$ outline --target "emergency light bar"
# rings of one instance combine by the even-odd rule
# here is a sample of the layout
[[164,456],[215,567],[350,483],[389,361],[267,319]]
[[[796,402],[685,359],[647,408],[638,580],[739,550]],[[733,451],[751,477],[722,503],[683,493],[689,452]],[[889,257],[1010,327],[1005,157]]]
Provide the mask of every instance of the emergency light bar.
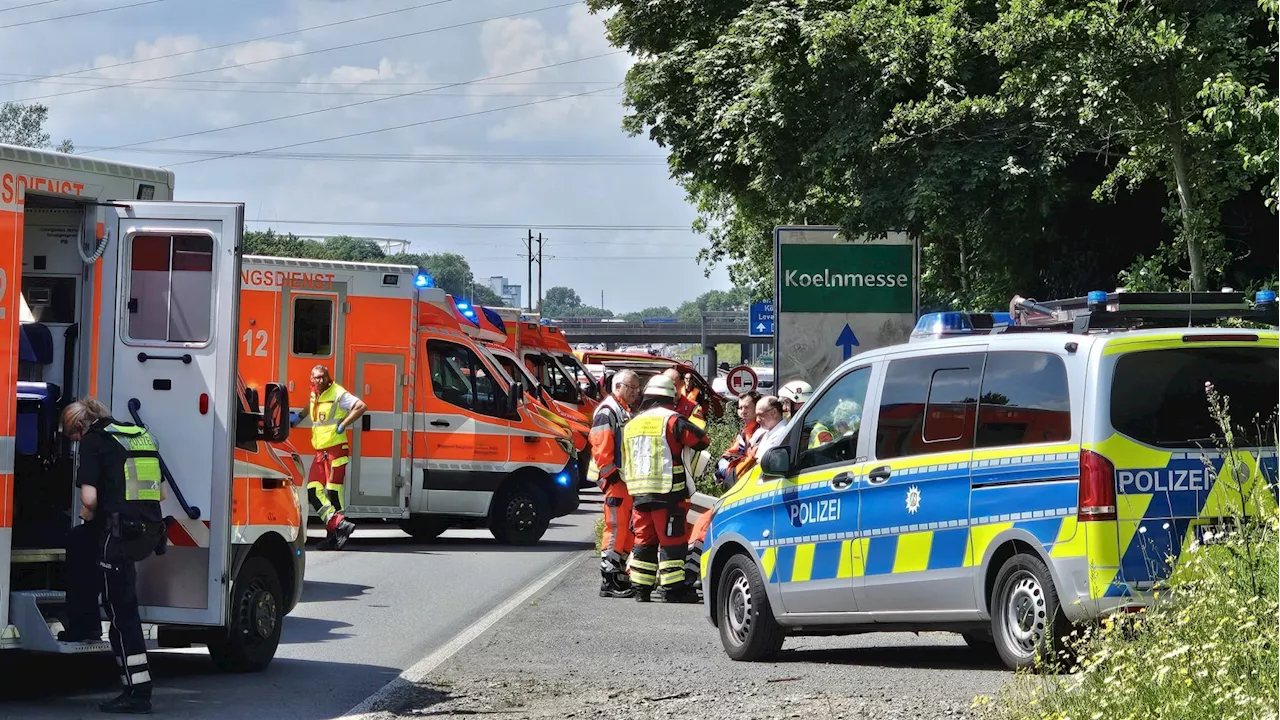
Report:
[[908,342],[912,342],[967,335],[985,335],[998,332],[1011,323],[1010,313],[980,313],[953,311],[927,313],[921,316],[911,334]]
[[415,287],[421,289],[434,287],[434,280],[430,275],[424,272],[420,272],[415,276],[414,283]]
[[1273,326],[1279,325],[1275,290],[1263,290],[1256,292],[1253,305],[1248,302],[1244,293],[1229,290],[1221,292],[1107,292],[1098,290],[1089,292],[1086,296],[1059,300],[1036,301],[1014,296],[1010,304],[1011,325],[1002,332],[1019,332],[1043,330],[1056,331],[1066,330],[1081,334],[1094,330],[1116,330],[1157,327],[1186,327],[1209,324],[1230,317]]

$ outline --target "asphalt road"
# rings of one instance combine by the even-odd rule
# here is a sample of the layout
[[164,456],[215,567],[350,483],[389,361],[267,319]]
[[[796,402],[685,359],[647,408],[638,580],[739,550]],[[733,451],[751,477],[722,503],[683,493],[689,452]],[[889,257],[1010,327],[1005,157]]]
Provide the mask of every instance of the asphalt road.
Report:
[[[451,530],[432,543],[418,543],[396,529],[359,529],[342,552],[310,552],[302,602],[285,621],[281,645],[271,666],[261,674],[225,675],[213,670],[204,647],[152,653],[151,666],[155,684],[154,712],[187,718],[265,717],[294,720],[311,720],[338,717],[502,602],[563,562],[567,555],[593,549],[593,522],[599,510],[599,495],[586,492],[582,506],[574,514],[555,520],[540,544],[525,549],[498,545],[486,531]],[[70,658],[0,653],[0,718],[99,718],[96,703],[117,694],[115,662],[109,657]],[[323,537],[323,529],[312,529],[312,538]]]
[[377,706],[359,720],[409,720],[422,717],[483,716],[529,720],[613,720],[741,720],[745,718],[843,718],[863,720],[957,719],[971,717],[975,695],[996,695],[1014,676],[996,658],[971,650],[958,635],[947,633],[878,633],[847,637],[788,639],[776,662],[738,663],[725,656],[716,630],[705,620],[703,605],[638,604],[632,601],[598,598],[598,563],[585,556],[558,582],[536,595],[442,665]]

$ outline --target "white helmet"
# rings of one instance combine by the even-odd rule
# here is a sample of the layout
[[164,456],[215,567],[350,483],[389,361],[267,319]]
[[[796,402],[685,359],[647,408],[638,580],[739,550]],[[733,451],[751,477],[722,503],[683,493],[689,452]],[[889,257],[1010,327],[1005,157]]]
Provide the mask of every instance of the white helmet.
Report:
[[643,392],[644,396],[653,396],[664,397],[674,399],[676,396],[676,390],[673,381],[667,375],[659,374],[649,378]]
[[785,384],[777,394],[781,398],[796,403],[807,403],[811,397],[813,391],[811,386],[806,382],[802,380],[794,380]]

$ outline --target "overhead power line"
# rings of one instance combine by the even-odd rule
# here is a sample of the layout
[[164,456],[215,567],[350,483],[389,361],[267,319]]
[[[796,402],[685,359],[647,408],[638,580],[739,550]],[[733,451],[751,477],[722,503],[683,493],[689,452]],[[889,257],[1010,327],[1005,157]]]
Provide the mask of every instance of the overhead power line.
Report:
[[[648,154],[621,155],[511,155],[360,153],[257,152],[244,157],[251,159],[290,160],[328,162],[376,162],[399,163],[492,165],[526,164],[531,165],[666,165],[666,158],[660,155]],[[168,148],[134,148],[122,152],[213,157],[235,154],[239,151]],[[76,149],[87,154],[108,151],[112,148],[104,146],[83,146]]]
[[[329,112],[377,103],[404,97],[431,93],[438,89],[444,89],[469,85],[484,79],[498,79],[567,65],[617,54],[622,51],[613,51],[608,53],[604,53],[491,76],[474,80],[461,82],[439,88],[430,88],[323,108],[215,128],[169,136],[156,139],[112,146],[103,150],[113,150],[133,147],[172,140],[182,139],[219,132],[261,125],[273,122],[311,116]],[[586,95],[601,92],[611,88],[603,88],[578,95]],[[551,97],[554,100],[573,95]],[[237,154],[229,154],[224,157],[233,157]]]
[[[459,81],[453,80],[441,80],[433,82],[381,80],[353,81],[271,80],[220,79],[186,79],[169,81],[174,83],[227,85],[310,86],[320,86],[399,87],[406,86],[421,87],[448,85]],[[612,80],[536,80],[513,82],[493,82],[485,84],[497,86],[578,85],[607,85],[614,86],[620,84],[616,78]],[[33,81],[38,80],[64,77],[91,70],[99,70],[117,66],[105,66],[50,76],[0,72],[0,76],[7,77],[28,78]],[[80,80],[100,80],[106,82],[127,81],[131,78],[116,76],[83,76],[73,79]],[[160,56],[134,62],[145,62],[167,56]],[[148,82],[163,82],[161,79]]]
[[4,12],[52,4],[63,1],[64,0],[41,0],[37,2],[33,2],[21,5],[12,6],[5,8],[0,8],[0,12]]
[[[0,25],[0,30],[45,23],[54,21],[100,14],[120,10],[166,2],[166,0],[143,0],[131,4],[115,6],[70,14],[12,23],[5,25]],[[30,5],[6,8],[6,10],[18,9],[22,7],[30,7],[45,3],[34,3]]]
[[[0,84],[0,87],[16,84],[71,76],[93,71],[99,71],[185,56],[207,51],[225,48],[284,37],[305,32],[339,26],[359,21],[381,17],[448,3],[455,0],[432,0],[434,1],[395,10],[372,14],[263,36],[152,57],[120,62],[109,65],[88,68],[55,74],[38,76],[29,76],[31,80],[21,80]],[[59,0],[45,0],[45,2],[53,2]]]
[[[437,27],[370,40],[350,43],[338,46],[287,54],[276,57],[243,62],[234,64],[154,78],[134,80],[123,83],[29,97],[15,100],[15,102],[26,102],[130,86],[140,84],[186,77],[244,67],[254,66],[283,60],[315,55],[334,51],[370,45],[476,25],[501,19],[506,19],[578,5],[576,1],[547,6],[531,10]],[[148,0],[154,2],[162,0]]]
[[165,168],[213,161],[214,160],[248,156],[263,152],[277,151],[310,145],[377,134],[465,118],[474,117],[552,102],[586,96],[601,92],[603,90],[595,90],[561,96],[546,100],[538,100],[448,116],[394,126],[333,136],[309,141],[304,141],[255,150],[230,153],[216,157],[204,158],[162,165]]
[[482,229],[525,229],[531,226],[536,228],[565,231],[634,231],[657,232],[693,232],[689,226],[665,225],[555,224],[534,223],[514,224],[499,223],[417,222],[308,220],[302,219],[246,219],[245,223],[281,225],[314,225],[340,227],[376,227],[421,228]]
[[[297,95],[343,97],[371,97],[388,98],[404,95],[400,93],[388,92],[377,92],[314,90],[296,90],[275,88],[203,87],[139,85],[130,89],[148,91],[228,93],[270,95]],[[490,93],[454,93],[432,92],[431,97],[500,97],[517,98],[554,97],[554,95],[498,92]],[[100,87],[100,84],[83,82],[60,80],[49,84],[77,87]],[[624,93],[619,92],[615,94],[602,95],[598,97],[622,98]],[[423,83],[422,86],[438,86],[444,83]]]

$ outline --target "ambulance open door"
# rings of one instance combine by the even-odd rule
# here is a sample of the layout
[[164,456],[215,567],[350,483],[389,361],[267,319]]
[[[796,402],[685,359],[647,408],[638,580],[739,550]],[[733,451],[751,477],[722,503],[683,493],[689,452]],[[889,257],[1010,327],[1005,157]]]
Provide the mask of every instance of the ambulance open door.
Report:
[[162,510],[169,522],[167,552],[149,557],[138,565],[138,591],[143,621],[217,626],[224,623],[230,556],[231,493],[237,410],[236,360],[243,204],[228,204],[127,201],[101,208],[110,241],[103,258],[103,288],[98,296],[100,327],[93,347],[91,389],[110,407],[114,418],[144,423],[157,440],[163,462],[172,478]]

